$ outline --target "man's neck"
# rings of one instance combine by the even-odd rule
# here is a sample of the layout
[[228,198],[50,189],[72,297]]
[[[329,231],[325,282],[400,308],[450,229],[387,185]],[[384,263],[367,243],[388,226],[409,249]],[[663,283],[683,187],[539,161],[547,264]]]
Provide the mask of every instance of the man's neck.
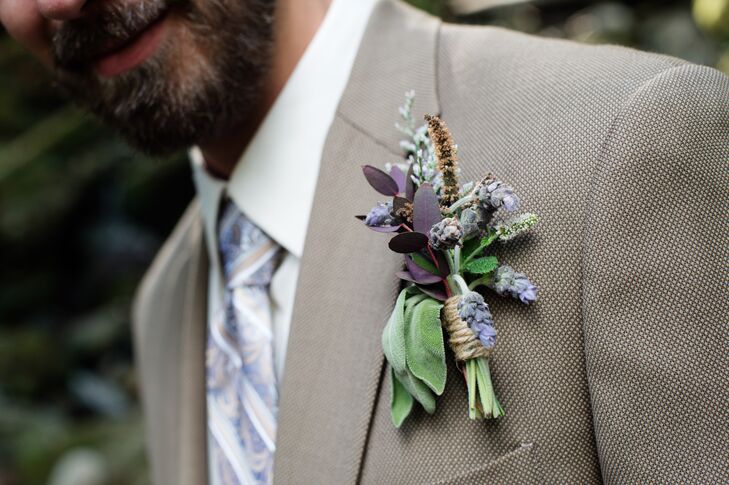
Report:
[[213,175],[226,179],[230,176],[244,150],[248,145],[292,73],[321,24],[332,0],[278,0],[276,8],[274,46],[272,63],[260,97],[260,104],[246,122],[232,127],[219,136],[200,144],[207,168]]

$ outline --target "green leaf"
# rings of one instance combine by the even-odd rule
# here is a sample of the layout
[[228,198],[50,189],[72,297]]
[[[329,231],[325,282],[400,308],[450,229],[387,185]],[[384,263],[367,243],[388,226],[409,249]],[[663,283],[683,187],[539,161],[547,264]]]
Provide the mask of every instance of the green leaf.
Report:
[[423,406],[424,410],[430,414],[435,412],[436,405],[435,398],[430,388],[416,377],[409,371],[397,374],[396,375],[405,388],[412,396],[416,400]]
[[[382,340],[383,351],[393,370],[395,376],[405,389],[413,398],[419,402],[428,413],[433,413],[435,409],[435,399],[429,387],[414,375],[408,368],[406,362],[406,348],[405,344],[407,332],[407,324],[412,317],[406,319],[406,313],[411,316],[418,302],[427,298],[415,287],[409,287],[401,291],[387,325],[383,331]],[[409,297],[415,298],[415,303],[406,306]]]
[[414,263],[421,268],[435,275],[440,275],[435,265],[420,253],[411,253],[410,255]]
[[498,261],[496,257],[492,256],[488,256],[486,257],[478,258],[470,261],[466,263],[463,269],[467,272],[474,274],[486,274],[494,270],[498,267]]
[[478,238],[473,238],[464,242],[461,252],[463,258],[467,258],[472,257],[472,254],[479,249],[482,239]]
[[384,353],[388,361],[396,374],[406,371],[405,333],[404,318],[404,311],[406,298],[408,294],[408,289],[403,289],[399,295],[392,313],[382,335],[382,344]]
[[475,238],[465,242],[461,252],[462,254],[463,261],[467,263],[482,254],[483,250],[493,243],[494,241],[498,239],[499,233],[493,230],[489,230],[489,233],[484,237],[479,239]]
[[440,313],[443,303],[431,298],[426,298],[411,307],[412,311],[406,311],[407,331],[405,344],[407,365],[412,374],[423,382],[434,392],[438,395],[442,394],[445,388],[447,368],[446,364],[443,332],[441,328]]
[[417,305],[430,297],[422,292],[406,298],[404,320],[405,318],[405,327],[407,328],[412,320],[412,313]]
[[410,413],[413,406],[413,397],[405,388],[396,376],[391,366],[390,368],[391,398],[391,417],[394,425],[399,428]]

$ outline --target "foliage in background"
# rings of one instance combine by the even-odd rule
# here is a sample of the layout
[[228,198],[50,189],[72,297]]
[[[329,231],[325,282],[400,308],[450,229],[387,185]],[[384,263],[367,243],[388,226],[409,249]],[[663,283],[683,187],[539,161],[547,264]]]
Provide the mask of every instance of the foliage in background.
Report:
[[[155,161],[134,153],[110,133],[61,99],[46,73],[5,36],[0,34],[0,311],[0,485],[49,483],[63,485],[80,470],[98,479],[90,483],[141,484],[147,480],[129,329],[129,306],[135,287],[149,262],[194,193],[188,167],[183,155]],[[540,35],[631,45],[719,67],[729,74],[729,0],[614,2],[591,3],[560,1],[527,3],[497,8],[466,17],[455,18],[442,0],[410,0],[412,4],[452,21],[498,25]]]
[[[132,365],[129,326],[129,303],[139,278],[193,194],[188,168],[182,156],[152,161],[133,152],[93,120],[66,103],[53,88],[48,74],[4,35],[0,39],[0,263],[3,272],[0,281],[0,484],[45,484],[52,468],[63,455],[68,466],[94,470],[108,484],[146,483],[146,467]],[[84,454],[64,454],[80,447],[90,450]]]

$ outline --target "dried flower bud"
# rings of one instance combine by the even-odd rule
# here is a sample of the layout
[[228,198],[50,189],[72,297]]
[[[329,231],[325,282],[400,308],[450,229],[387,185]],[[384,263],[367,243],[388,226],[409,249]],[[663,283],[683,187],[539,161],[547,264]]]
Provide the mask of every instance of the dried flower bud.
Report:
[[365,224],[370,227],[378,227],[394,225],[395,221],[392,212],[392,203],[379,203],[377,206],[373,207],[367,215],[364,221]]
[[458,306],[459,314],[460,318],[473,330],[483,345],[487,348],[493,348],[496,342],[496,331],[493,325],[493,319],[490,311],[482,296],[476,292],[470,292],[463,296]]
[[537,288],[528,278],[524,273],[516,272],[510,266],[504,265],[497,269],[492,280],[488,286],[495,290],[499,295],[516,297],[523,303],[530,303],[536,301],[537,297]]
[[434,249],[441,250],[449,249],[458,245],[463,235],[463,230],[459,222],[456,218],[446,218],[434,225],[431,229],[429,235],[430,244]]

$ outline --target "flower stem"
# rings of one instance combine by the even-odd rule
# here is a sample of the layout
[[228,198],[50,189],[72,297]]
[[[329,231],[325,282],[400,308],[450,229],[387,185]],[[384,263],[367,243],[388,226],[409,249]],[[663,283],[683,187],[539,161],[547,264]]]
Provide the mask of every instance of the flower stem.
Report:
[[497,418],[505,414],[503,409],[497,399],[493,387],[487,358],[479,357],[481,358],[475,359],[478,369],[479,387],[480,385],[479,393],[485,416],[490,417]]
[[473,290],[479,286],[482,285],[487,286],[488,282],[491,277],[488,275],[479,278],[471,282],[468,286],[469,290]]
[[469,415],[470,419],[482,419],[483,415],[478,404],[477,399],[477,362],[473,359],[466,361],[466,369],[467,385],[469,401]]
[[462,276],[459,274],[455,274],[450,277],[455,284],[459,294],[463,295],[469,292],[469,288]]
[[448,263],[449,269],[450,274],[455,274],[456,272],[454,267],[455,265],[453,257],[450,251],[451,250],[445,250],[443,251],[442,251],[445,256]]
[[479,247],[475,250],[463,261],[463,266],[469,262],[474,258],[480,254],[483,250],[495,241],[498,237],[498,233],[494,233],[483,239]]
[[459,208],[475,200],[477,196],[470,194],[465,196],[458,200],[446,209],[447,212],[453,214]]

